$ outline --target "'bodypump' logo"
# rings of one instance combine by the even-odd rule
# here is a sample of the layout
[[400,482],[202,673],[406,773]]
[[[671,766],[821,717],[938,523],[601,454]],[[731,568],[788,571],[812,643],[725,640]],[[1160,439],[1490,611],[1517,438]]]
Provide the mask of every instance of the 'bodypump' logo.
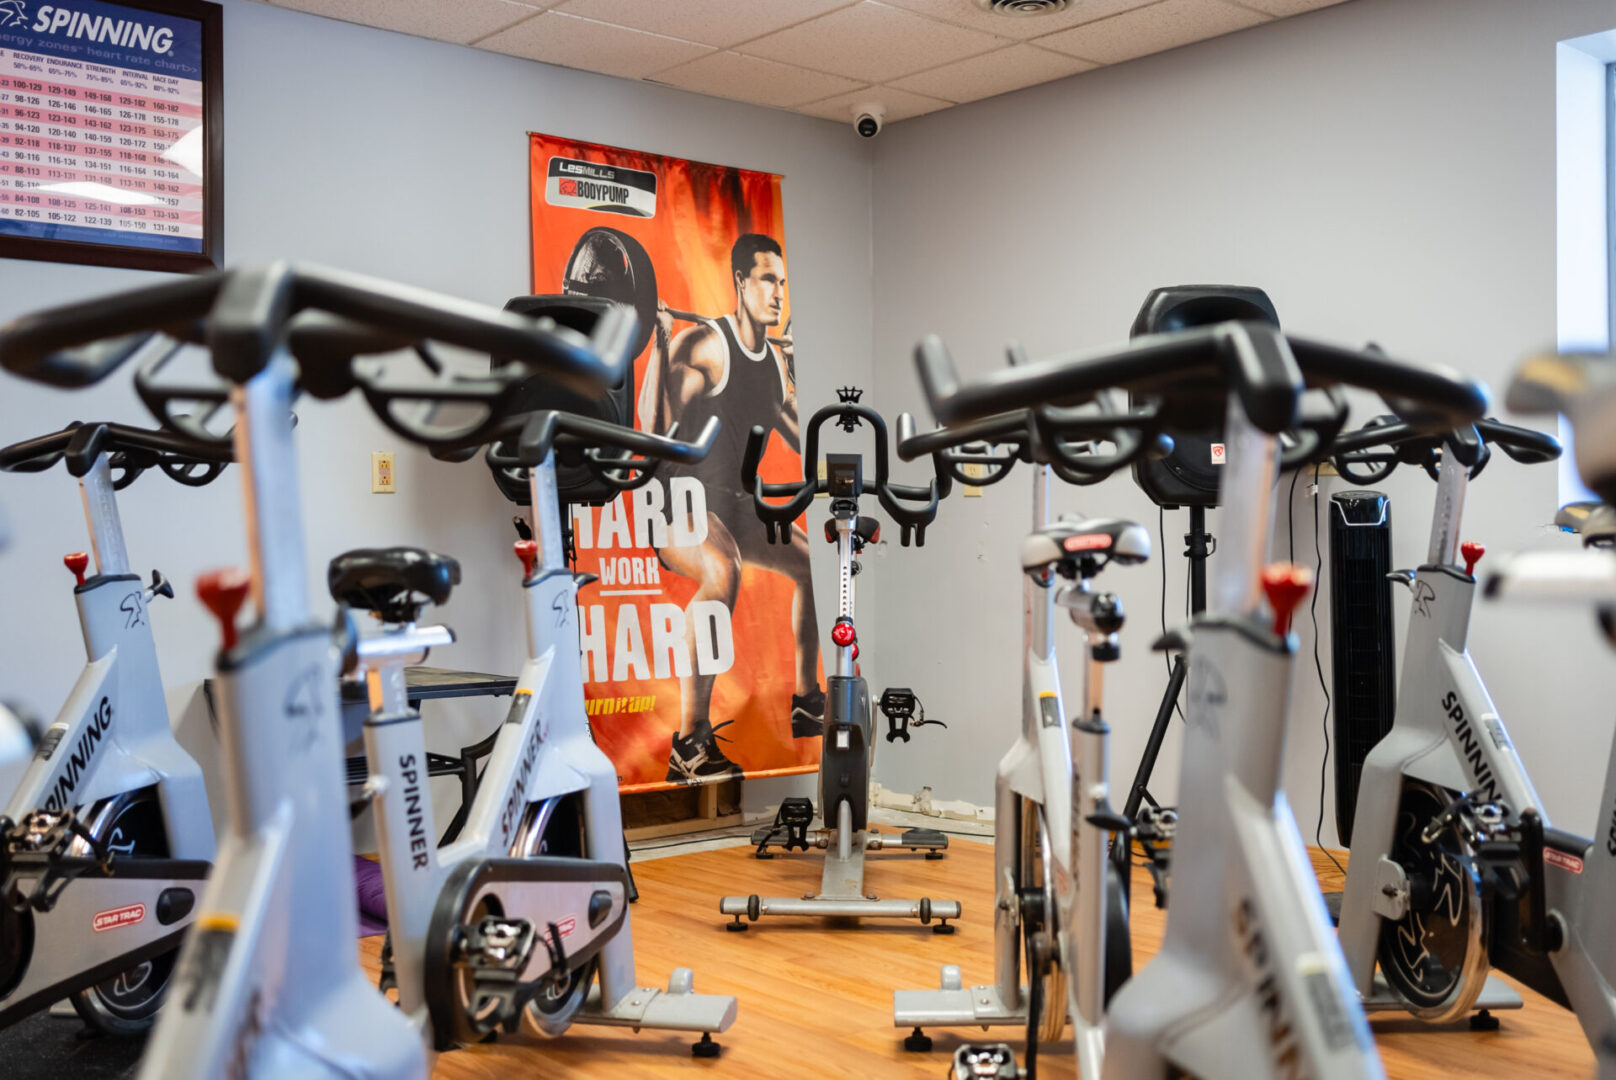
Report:
[[555,156],[549,159],[547,170],[546,199],[549,205],[646,218],[653,217],[656,209],[657,178],[655,173],[614,165]]
[[89,43],[111,45],[150,52],[157,55],[169,55],[173,48],[173,32],[168,28],[144,23],[134,19],[122,19],[47,5],[41,6],[31,26],[26,25],[26,11],[22,0],[0,0],[0,28],[26,27],[34,32],[53,36],[79,39]]

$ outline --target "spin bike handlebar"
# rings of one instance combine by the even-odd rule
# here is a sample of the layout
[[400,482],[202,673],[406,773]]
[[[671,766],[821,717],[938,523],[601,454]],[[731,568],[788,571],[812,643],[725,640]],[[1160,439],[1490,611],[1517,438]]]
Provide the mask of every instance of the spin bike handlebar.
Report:
[[[253,379],[292,336],[294,318],[301,318],[293,349],[299,354],[301,387],[315,396],[336,397],[359,385],[379,419],[402,437],[436,449],[486,443],[506,417],[505,404],[522,379],[541,373],[585,394],[600,394],[621,381],[636,322],[631,309],[605,304],[593,313],[588,334],[558,324],[355,274],[279,262],[222,271],[26,315],[0,329],[0,366],[26,378],[60,387],[88,386],[104,378],[160,333],[208,346],[216,373],[237,384]],[[443,377],[441,368],[428,361],[435,380],[405,386],[354,371],[353,358],[429,341],[505,357],[510,361],[483,378]],[[142,398],[167,427],[206,441],[219,441],[188,414],[197,401],[219,403],[226,393],[220,386],[164,386],[153,377],[173,351],[137,379]],[[407,402],[467,402],[485,408],[481,420],[447,435],[407,422],[393,406]],[[184,414],[172,411],[176,401],[188,403]]]
[[[875,436],[875,480],[869,487],[884,508],[900,526],[901,546],[924,545],[926,527],[935,519],[940,500],[950,493],[953,481],[943,463],[934,459],[934,476],[925,487],[894,482],[889,477],[888,435],[884,419],[874,409],[853,402],[820,407],[806,427],[802,456],[804,479],[793,483],[772,483],[759,481],[758,471],[770,431],[758,425],[751,428],[742,464],[742,488],[753,496],[754,507],[765,525],[770,542],[790,542],[790,524],[804,512],[816,494],[829,491],[829,481],[817,476],[820,429],[828,422],[848,418],[871,425]],[[900,439],[912,432],[912,417],[906,427],[900,417]],[[769,503],[768,498],[787,498],[786,503]]]
[[1394,360],[1375,350],[1354,350],[1284,335],[1270,323],[1228,322],[1135,338],[1123,346],[1075,353],[995,371],[970,385],[962,385],[946,348],[933,336],[916,347],[916,363],[936,419],[945,425],[1050,402],[1089,401],[1106,388],[1118,387],[1161,400],[1162,427],[1170,427],[1185,413],[1205,415],[1207,391],[1220,382],[1238,396],[1254,426],[1274,436],[1296,428],[1303,417],[1300,401],[1305,386],[1351,385],[1379,393],[1402,419],[1426,430],[1449,430],[1479,420],[1489,401],[1482,385],[1447,367],[1422,366]]
[[65,458],[68,473],[81,478],[92,469],[97,458],[104,454],[115,473],[113,490],[123,490],[149,468],[158,467],[173,480],[187,486],[200,487],[214,480],[234,458],[230,445],[202,443],[165,431],[142,429],[111,422],[84,424],[76,421],[59,431],[0,448],[0,470],[27,473],[43,472]]
[[[1479,475],[1491,457],[1490,448],[1496,445],[1518,464],[1541,464],[1559,459],[1562,449],[1558,440],[1546,433],[1485,418],[1445,433],[1421,432],[1411,425],[1391,417],[1379,417],[1355,431],[1338,436],[1328,453],[1339,474],[1351,483],[1362,485],[1383,481],[1400,464],[1420,465],[1433,480],[1439,476],[1439,449],[1444,449],[1469,468],[1472,478]],[[1374,448],[1385,448],[1383,453],[1370,453]]]
[[[679,441],[677,421],[661,436],[595,418],[553,410],[542,410],[513,417],[505,436],[489,445],[485,458],[490,467],[505,471],[514,481],[524,479],[517,474],[542,462],[553,448],[565,464],[581,464],[604,483],[618,492],[640,487],[652,479],[662,461],[689,464],[705,460],[722,425],[718,417],[710,417],[694,442]],[[630,456],[613,456],[608,450],[621,450]]]
[[[901,439],[898,452],[904,461],[930,454],[955,482],[979,488],[1007,478],[1017,461],[1044,463],[1064,482],[1082,486],[1094,485],[1143,454],[1164,455],[1172,450],[1171,437],[1144,430],[1154,419],[1154,413],[1079,413],[1073,410],[1042,407],[997,415]],[[1118,448],[1108,454],[1083,448],[1099,441],[1112,441]],[[965,472],[966,465],[982,466],[986,474],[974,477]],[[899,420],[913,430],[914,420],[907,412]]]

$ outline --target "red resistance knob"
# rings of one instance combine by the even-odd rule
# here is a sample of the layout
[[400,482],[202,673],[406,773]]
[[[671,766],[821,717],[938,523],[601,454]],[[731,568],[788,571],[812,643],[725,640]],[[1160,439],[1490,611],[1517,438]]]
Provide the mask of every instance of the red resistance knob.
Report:
[[197,592],[203,603],[221,623],[223,650],[234,649],[238,639],[236,624],[237,616],[246,599],[251,587],[251,580],[247,572],[239,568],[230,568],[204,573],[197,581]]
[[89,561],[89,555],[85,552],[73,552],[63,556],[63,563],[75,576],[77,585],[85,585],[86,578],[85,574]]
[[1262,588],[1274,613],[1273,629],[1276,634],[1283,635],[1289,632],[1292,615],[1312,586],[1312,576],[1308,570],[1290,563],[1279,563],[1264,568],[1261,577]]
[[538,560],[539,554],[538,542],[532,540],[517,540],[514,545],[515,553],[522,563],[524,568],[524,580],[531,578]]
[[1467,575],[1474,576],[1473,572],[1476,564],[1485,553],[1485,546],[1479,542],[1467,541],[1460,544],[1460,553],[1465,562],[1465,568]]
[[832,629],[831,636],[834,643],[839,647],[856,646],[856,632],[852,621],[839,620]]

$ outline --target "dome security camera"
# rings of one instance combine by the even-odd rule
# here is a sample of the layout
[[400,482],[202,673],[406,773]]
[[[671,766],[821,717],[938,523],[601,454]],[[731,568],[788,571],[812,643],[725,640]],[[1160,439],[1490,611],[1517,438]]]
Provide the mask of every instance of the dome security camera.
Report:
[[885,107],[879,103],[867,102],[854,105],[851,111],[854,129],[862,138],[874,138],[884,125]]

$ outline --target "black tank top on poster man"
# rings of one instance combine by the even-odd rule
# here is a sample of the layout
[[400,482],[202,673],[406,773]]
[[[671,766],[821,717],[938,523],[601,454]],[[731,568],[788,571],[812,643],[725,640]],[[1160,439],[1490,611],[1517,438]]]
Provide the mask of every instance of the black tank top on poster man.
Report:
[[739,340],[733,315],[728,314],[707,324],[719,331],[726,345],[727,364],[718,384],[686,406],[679,425],[680,437],[691,438],[701,431],[710,416],[717,416],[722,424],[713,447],[703,462],[674,469],[673,473],[693,476],[703,481],[709,509],[716,512],[732,529],[736,523],[728,517],[729,507],[739,503],[748,519],[754,517],[751,497],[744,492],[741,481],[741,468],[751,427],[758,423],[772,430],[776,426],[785,402],[785,386],[780,360],[774,347],[765,341],[758,351],[748,351]]

